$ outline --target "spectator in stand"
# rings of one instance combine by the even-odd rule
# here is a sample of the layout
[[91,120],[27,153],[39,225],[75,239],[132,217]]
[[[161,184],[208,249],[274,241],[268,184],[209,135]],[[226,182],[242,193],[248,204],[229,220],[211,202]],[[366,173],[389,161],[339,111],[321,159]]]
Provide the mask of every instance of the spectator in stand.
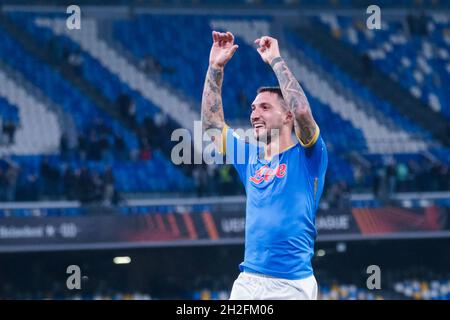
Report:
[[135,128],[137,123],[136,122],[136,106],[134,101],[130,95],[123,93],[117,97],[116,101],[116,105],[122,118],[126,121],[127,124],[133,128]]
[[396,171],[396,177],[398,184],[397,191],[400,192],[405,192],[407,189],[407,182],[409,175],[408,166],[404,163],[401,162],[397,164]]
[[60,153],[61,157],[65,160],[67,160],[69,156],[69,143],[68,138],[66,133],[63,133],[60,138]]
[[98,142],[98,144],[100,151],[101,156],[101,160],[105,162],[109,162],[112,161],[113,157],[112,153],[111,152],[110,140],[108,136],[104,133],[102,133]]
[[387,186],[387,197],[390,199],[394,193],[395,193],[397,188],[396,171],[396,165],[395,161],[392,157],[390,160],[389,158],[387,165],[385,169]]
[[70,67],[73,73],[77,76],[81,76],[82,74],[82,70],[84,62],[84,59],[80,50],[75,50],[77,51],[71,52],[69,53],[68,58],[68,64]]
[[196,193],[198,197],[201,197],[206,195],[207,189],[208,179],[207,167],[204,163],[200,165],[195,165],[192,175],[194,179],[196,188]]
[[11,201],[15,201],[16,196],[16,192],[17,182],[19,174],[20,169],[19,165],[12,161],[12,160],[9,159],[5,161],[7,161],[8,167],[6,173],[6,179],[7,183],[6,192],[6,201],[11,202]]
[[375,196],[379,198],[380,198],[384,191],[385,171],[383,167],[381,166],[376,166],[374,167],[375,171],[373,178],[372,191]]
[[146,138],[149,144],[156,147],[158,139],[158,135],[156,134],[157,130],[156,126],[153,119],[147,116],[143,120],[140,127],[140,138],[142,141],[145,137]]
[[171,144],[169,132],[170,131],[168,126],[169,120],[167,114],[163,112],[160,112],[155,115],[154,120],[154,131],[156,134],[149,131],[149,135],[154,135],[155,142],[151,145],[160,150],[171,150],[170,142]]
[[79,182],[78,189],[77,199],[81,201],[83,203],[87,203],[91,201],[94,195],[94,184],[89,171],[86,167],[82,167],[80,170],[78,182]]
[[420,15],[415,14],[417,13],[412,13],[408,14],[406,21],[407,21],[408,30],[411,36],[425,36],[428,32],[426,18],[424,11],[421,11]]
[[367,77],[371,77],[372,73],[372,62],[370,57],[368,53],[366,51],[361,57],[361,61],[363,69],[364,72]]
[[425,163],[418,166],[418,169],[415,176],[415,179],[417,183],[417,186],[415,190],[428,190],[429,182],[430,177],[429,174],[431,170],[431,166],[429,163]]
[[439,189],[439,185],[441,169],[441,165],[439,163],[435,162],[431,164],[430,173],[431,177],[434,177],[428,181],[429,189],[431,191],[438,191]]
[[113,204],[114,200],[115,192],[115,180],[113,172],[112,167],[107,167],[105,171],[103,176],[104,192],[103,200],[104,204],[109,206],[109,205]]
[[167,130],[168,118],[167,114],[163,112],[160,112],[155,115],[154,120],[155,126],[159,133],[160,132],[166,132]]
[[26,177],[25,181],[22,185],[17,187],[17,196],[16,200],[19,201],[36,201],[40,200],[41,196],[39,184],[39,178],[37,174],[28,174]]
[[157,61],[150,55],[146,55],[140,62],[140,67],[143,71],[149,75],[158,74],[162,73],[163,69],[162,65]]
[[224,165],[219,168],[219,184],[220,192],[221,194],[230,195],[232,192],[233,185],[233,181],[230,170],[232,166],[226,165]]
[[82,161],[86,160],[87,156],[87,148],[88,150],[87,144],[88,146],[86,135],[85,137],[84,133],[80,133],[78,136],[78,149],[80,158]]
[[96,118],[98,119],[95,119],[92,125],[93,128],[101,135],[108,135],[106,136],[112,135],[113,132],[111,128],[105,124],[105,122],[100,118]]
[[365,179],[364,170],[361,165],[359,165],[357,164],[353,166],[353,172],[354,188],[352,189],[360,191],[363,190],[365,182]]
[[97,161],[101,160],[101,151],[100,144],[97,133],[94,129],[91,129],[88,142],[87,145],[87,159]]
[[8,118],[3,124],[3,134],[6,136],[7,140],[6,142],[8,146],[9,145],[14,144],[15,140],[16,124],[12,120],[8,120]]
[[348,185],[345,181],[341,181],[339,185],[339,194],[338,205],[338,209],[343,209],[350,208],[351,206],[350,202],[351,200],[351,196],[350,189]]
[[105,194],[105,186],[103,178],[100,174],[100,173],[96,171],[92,171],[91,174],[91,180],[93,184],[93,194],[91,200],[93,202],[100,202],[104,200]]
[[0,201],[6,201],[6,193],[8,182],[5,173],[1,167],[0,168]]
[[60,174],[59,170],[50,164],[47,156],[41,163],[40,170],[40,178],[42,179],[42,183],[41,188],[44,195],[51,198],[58,198],[60,194]]
[[444,164],[442,164],[440,168],[440,170],[438,174],[439,178],[438,177],[439,183],[439,190],[443,191],[446,190],[450,190],[450,173],[449,166]]
[[419,185],[417,179],[421,170],[417,163],[413,160],[409,160],[408,163],[408,172],[409,172],[407,180],[408,182],[407,192],[413,191],[419,189]]
[[329,205],[330,209],[345,209],[350,207],[350,189],[345,181],[340,181],[333,184],[328,188],[324,199]]
[[78,183],[77,178],[75,174],[70,166],[66,166],[63,172],[63,195],[64,193],[66,199],[68,200],[72,200],[76,199],[77,185]]
[[141,58],[139,65],[140,67],[146,74],[151,75],[164,73],[168,74],[172,74],[176,72],[176,69],[172,67],[165,67],[152,56],[150,55],[146,55],[142,60]]
[[207,191],[208,194],[217,194],[219,190],[218,185],[218,169],[219,169],[218,165],[214,163],[215,164],[207,165],[206,167],[206,171],[207,181],[209,181]]
[[137,109],[136,104],[134,100],[132,100],[128,110],[128,115],[127,120],[132,128],[135,129],[137,126],[136,115]]
[[139,159],[144,161],[148,161],[152,159],[152,151],[148,142],[146,138],[144,138],[140,152]]
[[125,142],[123,138],[118,135],[115,135],[114,138],[114,142],[115,156],[117,160],[123,160],[121,161],[128,159],[127,151]]
[[202,189],[200,183],[201,179],[202,171],[199,165],[195,165],[193,170],[192,171],[192,177],[193,177],[196,189],[196,193],[197,197],[202,197],[203,195]]

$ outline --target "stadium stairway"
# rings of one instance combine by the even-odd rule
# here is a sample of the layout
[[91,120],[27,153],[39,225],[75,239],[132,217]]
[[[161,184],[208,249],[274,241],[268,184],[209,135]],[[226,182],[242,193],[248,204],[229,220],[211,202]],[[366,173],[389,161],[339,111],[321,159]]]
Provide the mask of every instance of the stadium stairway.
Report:
[[[318,68],[308,69],[305,64],[300,63],[298,59],[290,52],[284,58],[291,67],[294,73],[302,76],[305,88],[320,100],[328,105],[332,111],[338,114],[344,119],[349,120],[355,128],[361,130],[367,143],[369,153],[384,153],[388,154],[392,153],[411,152],[415,152],[423,150],[426,146],[423,142],[414,140],[409,134],[400,129],[393,131],[383,122],[380,122],[377,118],[370,115],[349,97],[345,97],[333,88],[333,85],[324,78],[321,78],[317,72]],[[402,144],[396,143],[401,141]]]
[[[39,89],[44,95],[48,95],[51,90],[51,82],[61,79],[62,85],[57,87],[62,91],[58,91],[58,99],[53,101],[57,104],[56,107],[70,113],[71,118],[76,124],[76,130],[83,130],[85,124],[79,115],[84,113],[83,118],[88,121],[89,117],[86,113],[86,106],[92,109],[91,118],[95,120],[97,116],[112,125],[115,134],[124,138],[130,151],[136,150],[137,144],[137,132],[130,131],[127,124],[104,107],[111,107],[111,102],[108,102],[108,106],[100,104],[91,94],[80,87],[80,81],[56,63],[57,60],[48,46],[42,45],[33,36],[7,17],[0,20],[0,29],[6,36],[4,40],[7,45],[5,52],[10,54],[15,47],[21,47],[16,58],[12,59],[13,63],[9,63],[7,56],[3,57],[5,65],[10,65],[10,71],[14,72],[13,67],[25,73],[16,72],[19,77],[15,80],[25,89],[21,90],[31,95],[37,91],[29,88],[40,83],[47,87]],[[192,182],[164,157],[159,150],[154,150],[152,161],[140,163],[117,161],[113,164],[119,192],[157,192],[161,190],[192,190]],[[18,79],[23,79],[29,70],[33,67],[38,67],[39,60],[42,65],[39,69],[42,74],[28,81],[34,85],[26,86]],[[40,155],[49,153],[41,150],[33,151],[33,157],[16,157],[13,161],[24,161],[27,167],[31,161],[40,161]],[[102,172],[105,162],[90,162],[84,165],[95,171]],[[74,94],[68,97],[70,103],[66,105],[64,98],[64,91],[70,84],[73,88]],[[59,152],[59,139],[62,133],[50,134],[55,138],[56,144],[51,153],[55,154]],[[24,62],[23,70],[18,65],[21,56],[28,59]],[[77,104],[78,100],[80,112],[72,110]],[[73,163],[73,168],[78,168],[79,163]],[[59,158],[55,157],[55,163],[60,163]],[[85,89],[91,85],[85,81]],[[27,105],[34,105],[29,99]],[[60,124],[61,130],[67,129]],[[38,137],[46,135],[34,134]],[[4,86],[5,90],[12,87]],[[15,91],[9,89],[9,93]],[[34,141],[32,138],[26,141]],[[19,155],[15,151],[13,155]],[[161,174],[157,178],[156,173]],[[106,96],[101,98],[106,100]]]
[[[74,147],[77,142],[77,129],[72,117],[59,106],[52,101],[41,89],[30,82],[19,72],[13,69],[8,65],[0,61],[0,69],[5,75],[9,79],[16,85],[22,88],[31,98],[44,106],[49,112],[54,114],[58,120],[61,134],[66,134],[68,140],[69,146]],[[16,150],[8,150],[8,153],[20,155],[21,153],[17,153]],[[44,138],[47,137],[45,133],[39,135]],[[24,112],[28,112],[29,107],[21,111]],[[27,154],[31,154],[29,150],[25,149]],[[44,124],[44,130],[48,130]],[[37,117],[33,117],[33,119],[38,119]],[[40,121],[42,123],[48,123]],[[24,125],[28,124],[22,123]]]
[[[96,59],[107,69],[112,73],[118,76],[121,81],[128,84],[132,89],[137,91],[145,98],[153,103],[162,110],[183,127],[193,132],[193,127],[194,121],[200,119],[200,115],[199,111],[194,111],[195,106],[191,105],[174,94],[165,87],[160,85],[153,80],[138,69],[104,40],[99,36],[98,31],[97,21],[93,19],[84,19],[82,29],[75,33],[67,29],[65,25],[65,20],[59,19],[47,19],[43,18],[35,22],[40,26],[50,28],[57,35],[65,35],[80,45],[83,50],[87,52]],[[199,110],[199,106],[195,109]]]
[[59,141],[62,130],[56,113],[52,112],[43,102],[38,100],[34,95],[27,91],[23,84],[18,82],[0,65],[0,96],[5,98],[10,104],[17,107],[20,118],[20,124],[16,133],[14,143],[10,146],[0,146],[0,155],[2,156],[14,154],[19,155],[44,154],[51,154],[57,152],[59,147]]
[[[54,56],[56,53],[49,49],[49,45],[42,42],[41,39],[36,39],[30,29],[25,26],[20,24],[20,20],[16,21],[7,16],[4,23],[8,25],[8,31],[15,30],[13,34],[23,45],[28,44],[28,49],[36,55],[41,58],[49,65],[56,69],[68,80],[99,107],[111,116],[119,121],[121,125],[130,130],[139,136],[140,132],[138,127],[130,126],[130,123],[126,121],[120,116],[119,112],[115,106],[115,101],[112,101],[110,97],[106,96],[103,91],[92,83],[82,75],[75,73],[63,63],[57,61],[61,60]],[[171,118],[167,125],[168,131],[159,133],[160,138],[170,142],[170,133],[179,127]],[[58,25],[59,20],[42,19],[35,23],[40,24],[45,28],[53,26],[53,24],[47,22],[51,21]],[[170,145],[166,143],[161,145],[161,150],[166,157],[170,158],[171,154],[171,150]],[[190,175],[189,168],[182,166],[183,170],[186,174]],[[69,38],[76,43],[81,44],[77,41],[66,34],[65,36]],[[59,34],[51,28],[55,35]],[[93,34],[87,31],[88,36]],[[34,32],[39,31],[37,28]],[[60,107],[55,109],[61,110]],[[95,28],[95,24],[91,29]],[[88,53],[93,54],[89,50]],[[95,58],[97,56],[91,55]]]
[[[81,77],[75,74],[69,66],[58,62],[58,59],[55,59],[54,54],[49,48],[42,47],[33,37],[6,15],[2,15],[0,19],[0,26],[15,38],[21,45],[50,66],[59,71],[63,77],[70,81],[75,86],[85,95],[104,111],[111,116],[120,120],[118,112],[112,108],[111,102],[102,95],[101,92],[91,85]],[[129,125],[122,121],[122,125],[125,127],[129,127]]]
[[[380,30],[371,31],[365,28],[365,21],[363,17],[345,15],[323,14],[313,20],[322,25],[334,36],[353,47],[358,53],[364,55],[367,66],[371,63],[407,90],[415,97],[420,100],[432,110],[439,113],[445,117],[450,118],[450,92],[445,84],[450,82],[449,46],[450,42],[450,16],[444,12],[429,12],[418,20],[410,15],[392,14],[383,19]],[[422,29],[417,31],[416,24],[420,22]]]
[[[309,95],[314,99],[329,107],[331,111],[337,114],[343,119],[350,121],[353,127],[361,131],[367,143],[368,153],[390,153],[416,152],[424,150],[426,146],[424,142],[415,140],[406,132],[399,128],[393,131],[391,127],[384,122],[380,122],[378,118],[367,113],[365,109],[360,108],[353,100],[351,96],[345,96],[335,89],[331,81],[318,72],[321,68],[317,66],[310,60],[306,61],[306,56],[291,49],[283,53],[284,58],[298,79],[301,79],[302,85]],[[210,25],[214,28],[224,29],[229,30],[244,40],[251,45],[257,35],[266,34],[272,34],[268,22],[262,21],[251,23],[245,21],[235,20],[216,20],[212,19]],[[401,141],[401,144],[395,142]]]
[[[434,136],[446,145],[450,145],[450,138],[447,133],[448,127],[443,118],[437,114],[429,111],[428,107],[423,105],[423,102],[413,96],[399,84],[375,68],[372,68],[370,78],[368,76],[361,56],[357,54],[352,47],[334,38],[326,31],[324,27],[316,25],[312,26],[304,24],[297,27],[296,31],[300,37],[309,43],[326,57],[354,78],[367,87],[379,97],[384,100],[388,101],[398,109],[402,114],[431,132]],[[427,112],[422,111],[427,109]]]
[[[397,154],[410,152],[414,153],[423,151],[432,144],[437,145],[429,133],[396,112],[394,108],[386,102],[376,98],[370,91],[359,85],[338,68],[325,59],[320,53],[302,41],[294,34],[286,29],[290,46],[290,53],[308,69],[314,71],[320,79],[336,92],[336,96],[342,96],[347,100],[333,99],[334,104],[330,107],[345,119],[350,118],[355,128],[361,127],[368,145],[370,153],[392,153]],[[348,109],[347,103],[354,104],[356,112],[362,113],[359,117],[355,115],[352,108]],[[319,90],[317,94],[325,94]]]

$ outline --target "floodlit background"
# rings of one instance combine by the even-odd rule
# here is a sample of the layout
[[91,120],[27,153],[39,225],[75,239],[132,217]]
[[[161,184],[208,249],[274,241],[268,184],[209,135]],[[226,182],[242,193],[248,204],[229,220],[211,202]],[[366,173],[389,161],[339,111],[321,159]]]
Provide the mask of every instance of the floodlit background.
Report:
[[[223,101],[227,125],[245,129],[249,127],[250,105],[259,86],[278,85],[270,68],[261,61],[252,41],[265,34],[278,38],[282,55],[303,86],[328,149],[329,161],[325,190],[316,219],[318,235],[313,263],[320,290],[319,299],[450,299],[450,89],[450,1],[376,1],[380,9],[380,29],[367,28],[378,21],[366,11],[371,2],[354,0],[230,0],[137,1],[77,1],[78,10],[67,12],[63,1],[2,1],[0,19],[0,298],[13,299],[227,299],[244,253],[245,193],[233,168],[228,165],[175,165],[170,153],[178,141],[171,141],[172,132],[180,127],[193,131],[194,120],[200,120],[200,104],[213,30],[234,32],[239,49],[225,69]],[[67,286],[68,266],[79,266],[82,288],[70,290]],[[372,265],[380,267],[381,289],[369,290],[367,268]]]

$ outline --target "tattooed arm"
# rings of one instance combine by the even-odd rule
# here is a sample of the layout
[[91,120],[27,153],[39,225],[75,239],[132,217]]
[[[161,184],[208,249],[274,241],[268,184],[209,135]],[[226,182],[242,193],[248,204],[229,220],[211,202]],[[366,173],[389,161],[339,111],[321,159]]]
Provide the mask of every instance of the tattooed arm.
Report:
[[[216,145],[220,148],[223,140],[221,132],[225,125],[221,93],[224,69],[225,64],[229,61],[239,46],[234,44],[234,36],[229,32],[225,33],[221,33],[213,31],[213,43],[210,54],[209,65],[205,81],[202,99],[202,124],[203,128],[211,137]],[[214,134],[212,129],[216,129]]]
[[208,69],[206,77],[203,91],[202,102],[202,124],[203,130],[216,129],[222,130],[224,125],[224,114],[223,110],[221,92],[223,77],[224,69],[219,67],[214,67],[210,65]]
[[317,125],[313,117],[308,101],[304,92],[300,85],[281,57],[277,57],[271,61],[271,66],[275,73],[279,82],[283,95],[290,110],[294,115],[298,125],[298,130],[297,135],[301,140],[304,145],[308,145],[312,142],[315,143],[314,139],[316,132],[318,129]]
[[270,65],[276,74],[284,99],[287,104],[289,109],[295,117],[298,127],[296,130],[297,135],[305,146],[312,145],[317,137],[316,131],[318,131],[318,127],[314,119],[306,96],[303,90],[293,74],[287,66],[283,59],[281,58],[277,40],[270,37],[265,36],[254,41],[259,47],[257,50],[264,61]]

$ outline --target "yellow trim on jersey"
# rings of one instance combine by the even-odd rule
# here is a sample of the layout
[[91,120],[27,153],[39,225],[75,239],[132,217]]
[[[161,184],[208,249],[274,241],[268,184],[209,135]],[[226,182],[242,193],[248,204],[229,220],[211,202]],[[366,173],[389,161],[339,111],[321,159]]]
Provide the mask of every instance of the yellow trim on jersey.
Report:
[[281,154],[286,151],[296,146],[296,143],[293,144],[285,148],[281,151],[279,153],[275,154],[270,157],[265,157],[264,155],[264,160],[271,161],[273,158],[274,157]]
[[219,149],[220,149],[219,152],[223,155],[225,155],[226,151],[227,133],[229,127],[225,124],[223,125],[221,136],[222,134],[222,144]]
[[296,143],[293,144],[287,147],[278,153],[280,153],[280,154],[290,149],[296,145]]
[[313,146],[316,142],[318,138],[320,131],[320,130],[317,124],[316,125],[316,129],[314,135],[311,140],[306,144],[305,145],[297,134],[296,132],[296,135],[300,143],[304,148],[308,148]]

